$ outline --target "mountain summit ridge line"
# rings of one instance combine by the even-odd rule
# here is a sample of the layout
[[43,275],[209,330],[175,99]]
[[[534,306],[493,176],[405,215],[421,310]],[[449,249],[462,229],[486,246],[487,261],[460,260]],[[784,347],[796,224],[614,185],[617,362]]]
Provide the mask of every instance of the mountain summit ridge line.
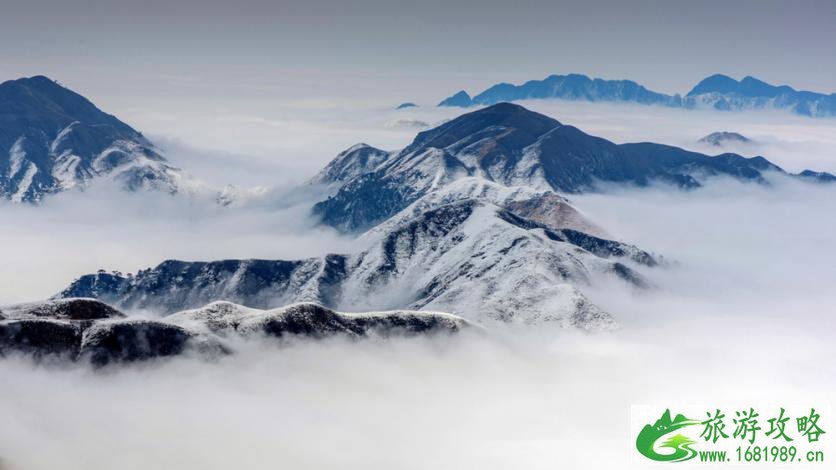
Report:
[[498,83],[471,97],[464,89],[441,101],[437,106],[466,107],[495,104],[499,102],[533,99],[556,99],[598,102],[625,102],[688,109],[713,109],[722,111],[768,109],[784,109],[796,114],[811,117],[827,117],[836,116],[836,93],[827,94],[808,91],[800,91],[786,85],[774,86],[749,75],[738,81],[723,74],[714,74],[702,80],[685,95],[664,93],[653,91],[631,80],[609,80],[573,73],[566,75],[551,75],[541,80],[531,80],[519,85],[508,83]]

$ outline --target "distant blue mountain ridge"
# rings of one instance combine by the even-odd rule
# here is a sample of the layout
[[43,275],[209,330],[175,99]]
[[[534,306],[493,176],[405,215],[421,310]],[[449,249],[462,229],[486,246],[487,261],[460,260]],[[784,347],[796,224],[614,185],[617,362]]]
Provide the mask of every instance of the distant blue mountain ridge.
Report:
[[775,86],[749,76],[739,81],[725,75],[717,74],[704,79],[683,97],[678,94],[670,95],[653,91],[631,80],[607,80],[579,74],[551,75],[542,80],[532,80],[520,85],[499,83],[472,97],[462,90],[440,102],[438,106],[466,107],[532,99],[555,99],[598,102],[622,102],[690,109],[713,109],[725,111],[742,110],[779,109],[810,117],[825,117],[836,116],[836,93],[829,95],[807,91],[798,91],[786,85]]

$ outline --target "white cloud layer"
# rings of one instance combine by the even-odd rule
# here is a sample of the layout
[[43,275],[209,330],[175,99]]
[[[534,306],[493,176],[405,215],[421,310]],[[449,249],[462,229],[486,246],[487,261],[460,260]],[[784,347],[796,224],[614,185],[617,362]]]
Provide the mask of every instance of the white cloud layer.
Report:
[[[657,288],[641,295],[611,286],[587,293],[625,325],[618,333],[592,336],[545,330],[495,330],[487,336],[349,343],[338,340],[287,345],[241,344],[239,353],[211,364],[191,358],[97,372],[81,367],[36,366],[19,359],[0,360],[0,466],[3,470],[82,468],[382,468],[534,468],[555,469],[649,468],[631,459],[630,406],[636,404],[714,406],[718,404],[799,403],[836,412],[832,397],[836,386],[836,290],[836,251],[832,247],[836,230],[836,188],[804,184],[779,178],[769,187],[718,181],[692,192],[618,190],[570,198],[581,210],[617,237],[670,259],[672,267],[645,271]],[[353,242],[311,225],[302,203],[232,210],[161,196],[130,196],[93,192],[52,199],[41,208],[1,205],[0,260],[0,303],[46,297],[77,275],[100,267],[130,271],[170,258],[213,259],[232,257],[294,258],[350,249]],[[836,169],[836,123],[773,115],[726,114],[570,103],[534,103],[532,107],[591,133],[620,141],[652,140],[685,146],[714,130],[738,131],[761,142],[763,156],[790,169]],[[314,119],[284,132],[254,126],[251,137],[269,149],[256,164],[239,158],[251,144],[208,145],[239,165],[239,177],[289,165],[308,175],[343,147],[360,140],[389,149],[405,145],[414,132],[384,128],[396,115],[435,123],[460,111],[419,108],[413,114],[383,110],[361,112],[350,126]],[[197,124],[183,135],[215,134],[221,130]],[[298,162],[284,145],[306,150]],[[822,414],[833,431],[834,415]],[[189,147],[201,139],[183,138]]]
[[0,233],[0,259],[4,260],[0,274],[0,305],[46,298],[58,292],[77,276],[101,269],[130,272],[153,266],[169,258],[193,261],[250,258],[273,259],[301,259],[330,253],[351,251],[356,243],[352,240],[341,236],[329,228],[317,227],[309,215],[311,202],[297,192],[276,191],[269,199],[273,206],[251,205],[245,209],[221,207],[211,198],[172,197],[153,193],[129,194],[110,187],[96,187],[83,193],[70,193],[49,199],[40,207],[0,203],[0,217],[3,221],[3,229]]

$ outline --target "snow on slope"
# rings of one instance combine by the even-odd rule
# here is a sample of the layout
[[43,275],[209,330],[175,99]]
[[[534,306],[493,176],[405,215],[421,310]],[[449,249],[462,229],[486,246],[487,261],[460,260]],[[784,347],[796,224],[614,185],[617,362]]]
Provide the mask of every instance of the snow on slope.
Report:
[[108,180],[127,190],[159,190],[171,193],[201,191],[203,186],[169,163],[143,135],[118,119],[101,111],[85,98],[44,77],[33,77],[0,83],[0,106],[9,110],[0,116],[0,197],[17,202],[38,202],[48,195],[72,189],[83,189],[99,180]]
[[581,290],[596,283],[616,281],[638,288],[648,287],[640,271],[658,264],[654,256],[626,243],[615,241],[550,187],[537,184],[536,163],[526,162],[527,149],[561,126],[557,121],[516,106],[498,106],[419,134],[411,146],[396,154],[361,144],[343,151],[309,183],[326,186],[334,217],[355,228],[371,225],[360,237],[366,248],[358,252],[301,260],[227,260],[204,262],[168,261],[130,277],[104,273],[81,276],[57,297],[95,297],[124,309],[174,312],[224,300],[263,310],[294,302],[316,302],[331,308],[353,311],[406,308],[448,311],[476,321],[544,322],[588,330],[613,328],[616,320],[587,301]]
[[314,213],[324,223],[345,232],[358,233],[380,224],[428,194],[464,178],[484,179],[508,187],[527,187],[537,191],[570,194],[594,191],[602,184],[618,184],[643,187],[657,182],[684,188],[696,188],[713,176],[727,176],[743,181],[764,183],[766,173],[787,173],[762,157],[747,158],[731,153],[712,156],[655,143],[618,144],[587,134],[576,128],[510,103],[501,103],[457,117],[435,128],[419,133],[410,145],[398,152],[382,153],[373,164],[366,164],[369,159],[360,159],[356,148],[343,152],[333,163],[353,171],[330,173],[328,197],[314,205]]
[[385,292],[394,303],[409,302],[409,307],[447,311],[478,320],[510,320],[531,323],[546,321],[560,325],[593,330],[615,326],[613,318],[587,302],[576,286],[583,287],[604,279],[618,279],[640,287],[645,284],[640,275],[626,266],[639,264],[629,258],[634,250],[648,257],[636,257],[640,262],[653,259],[639,250],[613,241],[613,251],[599,250],[597,254],[592,252],[593,245],[578,246],[579,240],[566,235],[580,232],[553,230],[513,214],[487,201],[470,199],[442,205],[413,218],[397,222],[385,232],[368,235],[380,237],[375,247],[367,251],[345,284],[342,302],[357,306],[378,299]]
[[345,313],[334,311],[313,303],[297,303],[274,309],[267,310],[253,309],[229,302],[218,301],[200,308],[179,312],[166,317],[165,321],[196,331],[225,335],[235,334],[246,335],[265,333],[277,335],[284,334],[304,334],[310,336],[324,336],[328,334],[340,333],[356,337],[371,335],[390,335],[394,333],[404,333],[411,334],[436,331],[458,331],[468,326],[468,322],[457,316],[445,313],[398,310],[379,312]]
[[508,209],[520,216],[542,224],[552,229],[572,229],[600,237],[609,238],[607,232],[588,219],[565,198],[548,190],[541,190],[526,186],[506,186],[481,177],[464,177],[450,182],[428,193],[398,213],[365,233],[360,237],[368,239],[385,232],[405,220],[416,217],[429,210],[451,203],[469,200],[483,200],[500,207]]
[[476,321],[497,320],[527,322],[549,321],[562,326],[596,329],[613,327],[613,319],[587,302],[576,286],[587,286],[598,281],[615,279],[642,289],[646,284],[637,269],[656,264],[653,257],[634,247],[567,229],[554,229],[522,217],[485,200],[467,199],[443,204],[396,221],[386,230],[367,234],[368,248],[358,253],[295,261],[267,260],[230,260],[211,262],[168,261],[130,277],[104,273],[82,276],[56,297],[94,297],[123,309],[169,312],[192,308],[222,299],[255,308],[271,308],[293,302],[313,301],[332,308],[355,311],[401,308],[451,312]]

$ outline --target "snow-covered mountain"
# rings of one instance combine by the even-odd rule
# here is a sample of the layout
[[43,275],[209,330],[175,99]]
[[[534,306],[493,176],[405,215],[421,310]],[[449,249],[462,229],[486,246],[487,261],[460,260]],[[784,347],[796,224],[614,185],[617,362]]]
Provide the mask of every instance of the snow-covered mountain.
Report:
[[[647,284],[635,267],[650,267],[658,263],[654,257],[634,247],[561,226],[561,211],[531,211],[522,200],[520,213],[531,213],[550,224],[532,220],[482,198],[468,198],[429,205],[427,210],[407,210],[385,226],[366,234],[370,247],[358,253],[294,261],[266,260],[230,260],[211,262],[187,262],[171,260],[131,276],[103,272],[82,276],[56,297],[94,297],[122,309],[170,312],[198,306],[217,300],[226,300],[257,308],[271,308],[293,302],[316,302],[329,307],[351,311],[375,309],[402,308],[451,312],[476,321],[493,320],[545,321],[586,329],[611,328],[615,323],[612,317],[588,302],[578,288],[609,279],[643,288]],[[571,211],[566,221],[570,225],[582,224],[580,215]]]
[[171,356],[191,352],[207,355],[218,355],[233,352],[228,340],[250,338],[255,336],[280,338],[295,336],[319,338],[336,335],[351,337],[409,335],[457,332],[469,326],[466,321],[453,315],[430,312],[395,311],[348,314],[337,312],[312,303],[300,303],[266,311],[248,308],[228,302],[216,302],[197,309],[180,312],[158,319],[130,319],[123,313],[101,302],[91,299],[62,299],[0,307],[0,355],[25,354],[35,358],[62,357],[72,360],[87,360],[98,366],[116,362],[129,362]]
[[356,146],[340,154],[316,180],[338,189],[313,209],[325,223],[345,231],[361,231],[380,223],[426,195],[459,179],[476,177],[508,186],[523,186],[542,191],[577,193],[592,190],[600,183],[617,183],[644,186],[652,182],[663,182],[686,188],[698,187],[708,177],[722,175],[750,181],[764,181],[765,172],[784,172],[762,157],[746,158],[729,152],[714,157],[669,146],[652,143],[618,144],[585,133],[578,129],[511,103],[501,103],[460,116],[431,130],[419,133],[411,144],[399,152],[387,152],[364,145]]
[[763,172],[782,170],[761,157],[748,159],[731,153],[713,157],[653,143],[617,145],[516,105],[503,103],[469,113],[419,135],[404,150],[388,152],[361,143],[341,153],[309,182],[326,188],[325,199],[313,208],[326,224],[358,233],[365,250],[302,260],[229,260],[206,262],[169,261],[129,276],[101,272],[80,277],[56,297],[94,297],[120,308],[168,313],[223,300],[255,308],[272,308],[294,302],[312,302],[347,311],[401,308],[452,312],[474,321],[499,320],[549,323],[588,330],[607,329],[616,325],[614,317],[593,305],[582,293],[587,287],[613,282],[641,289],[649,286],[641,272],[655,267],[660,260],[643,250],[616,240],[559,194],[589,190],[599,181],[645,185],[654,180],[693,188],[710,175],[725,175],[743,180],[764,181]]
[[724,131],[717,131],[700,138],[697,143],[709,145],[715,147],[721,147],[752,143],[752,140],[739,133]]
[[191,184],[189,178],[179,169],[169,164],[143,135],[115,117],[103,112],[87,99],[43,76],[6,81],[0,85],[0,198],[21,202],[39,202],[44,196],[75,188],[83,188],[96,179],[110,179],[128,190],[153,189],[174,193]]
[[364,143],[359,143],[341,152],[318,173],[310,182],[312,184],[320,184],[332,187],[338,186],[343,182],[363,175],[369,173],[390,157],[391,152],[386,151],[375,148]]
[[609,80],[590,77],[580,74],[552,75],[542,80],[532,80],[519,85],[499,83],[472,97],[463,90],[441,101],[438,106],[465,107],[496,104],[501,102],[534,99],[554,99],[599,102],[622,102],[690,109],[699,108],[710,108],[723,111],[769,109],[783,109],[801,115],[813,117],[836,116],[836,92],[830,95],[806,91],[799,91],[785,85],[774,86],[750,76],[738,81],[724,75],[716,74],[701,81],[684,97],[678,94],[672,95],[652,91],[637,83],[629,80]]

